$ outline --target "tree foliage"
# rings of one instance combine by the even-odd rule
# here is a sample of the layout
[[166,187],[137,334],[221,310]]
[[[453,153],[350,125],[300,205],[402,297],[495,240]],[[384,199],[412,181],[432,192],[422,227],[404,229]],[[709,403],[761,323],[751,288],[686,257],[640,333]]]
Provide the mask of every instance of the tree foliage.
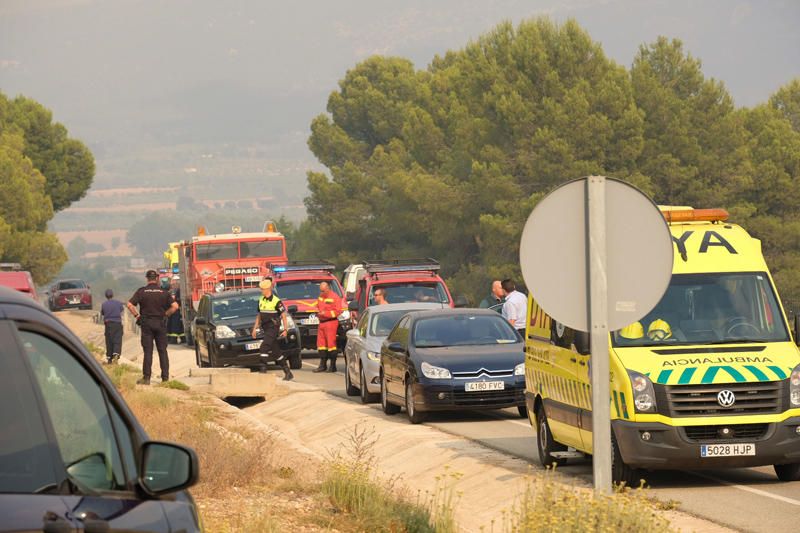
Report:
[[53,209],[59,212],[84,196],[91,185],[95,171],[94,159],[91,153],[83,143],[68,136],[68,132],[62,124],[53,122],[51,111],[32,99],[19,95],[11,101],[0,92],[0,133],[9,132],[21,135],[24,140],[23,153],[46,179],[45,192],[51,197]]
[[36,102],[21,96],[10,100],[0,93],[0,258],[4,261],[18,262],[26,269],[30,270],[36,283],[44,283],[58,273],[67,258],[66,252],[53,234],[47,232],[47,224],[57,210],[62,209],[85,194],[90,185],[94,172],[94,160],[83,144],[67,136],[66,129],[60,124],[52,122],[52,113]]
[[593,173],[626,179],[663,204],[726,207],[764,242],[778,273],[791,269],[789,257],[800,256],[800,245],[785,234],[771,243],[770,228],[793,224],[800,176],[797,119],[800,102],[800,83],[795,81],[778,91],[769,104],[752,109],[736,109],[723,84],[703,75],[700,61],[688,54],[679,41],[662,38],[641,48],[629,70],[615,64],[574,20],[560,26],[544,18],[513,25],[505,23],[463,48],[438,57],[422,71],[403,58],[372,56],[348,71],[328,100],[327,112],[312,120],[309,147],[329,171],[308,173],[308,222],[297,231],[310,244],[299,251],[334,258],[341,263],[372,257],[435,256],[458,290],[482,297],[492,277],[519,277],[518,240],[526,217],[545,193],[566,180]]

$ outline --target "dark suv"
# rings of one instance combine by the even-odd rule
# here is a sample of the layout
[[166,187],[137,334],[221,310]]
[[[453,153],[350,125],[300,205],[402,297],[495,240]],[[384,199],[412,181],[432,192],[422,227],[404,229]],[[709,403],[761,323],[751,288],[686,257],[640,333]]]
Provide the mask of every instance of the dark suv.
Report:
[[101,367],[87,351],[79,339],[49,312],[26,296],[0,286],[0,450],[0,532],[39,531],[108,531],[199,532],[200,526],[196,505],[186,489],[198,480],[198,460],[192,449],[172,444],[150,441]]
[[[261,289],[241,289],[203,295],[198,305],[197,315],[194,320],[195,352],[197,365],[201,367],[219,367],[231,365],[257,368],[262,366],[259,350],[264,335],[259,331],[257,339],[253,339],[252,330],[258,311],[258,302],[261,296]],[[286,356],[292,369],[299,369],[302,365],[300,353],[300,337],[291,314],[295,309],[291,306],[287,306],[290,312],[288,319],[290,331],[280,339],[280,345]]]

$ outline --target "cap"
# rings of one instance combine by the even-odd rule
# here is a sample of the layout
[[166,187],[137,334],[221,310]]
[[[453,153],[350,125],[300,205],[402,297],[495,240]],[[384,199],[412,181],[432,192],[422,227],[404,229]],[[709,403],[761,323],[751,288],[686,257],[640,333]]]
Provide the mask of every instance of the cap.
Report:
[[272,288],[272,280],[268,279],[263,279],[259,284],[259,288],[263,290],[264,289],[268,289]]
[[150,280],[154,280],[158,278],[158,274],[156,271],[151,269],[146,272],[146,279]]
[[104,293],[106,298],[108,299],[112,298],[114,294],[112,289],[106,289],[105,293]]

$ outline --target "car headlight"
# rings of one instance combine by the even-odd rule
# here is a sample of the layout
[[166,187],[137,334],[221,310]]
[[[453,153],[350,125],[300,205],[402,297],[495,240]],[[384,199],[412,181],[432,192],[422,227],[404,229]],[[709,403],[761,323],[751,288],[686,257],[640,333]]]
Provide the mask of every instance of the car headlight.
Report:
[[634,404],[636,412],[641,413],[652,413],[656,412],[656,405],[654,388],[650,379],[642,374],[629,370],[628,372],[632,387],[634,399]]
[[521,363],[517,365],[516,365],[514,369],[514,375],[516,376],[525,375],[525,363]]
[[445,368],[438,367],[430,364],[426,362],[421,362],[421,368],[422,374],[426,377],[432,379],[447,379],[451,378],[451,374],[449,370]]
[[367,358],[373,361],[380,361],[380,353],[378,352],[367,351]]
[[225,288],[225,286],[223,282],[218,282],[215,286],[215,292],[223,292]]
[[790,401],[792,405],[796,407],[800,405],[800,365],[797,365],[793,370],[791,374],[789,379],[790,393]]
[[228,338],[232,338],[236,337],[236,332],[226,325],[218,325],[215,330],[215,334],[216,338],[221,339]]
[[[286,321],[289,329],[294,329],[296,326],[294,319],[289,315],[287,313],[286,317]],[[280,327],[279,331],[284,331],[284,325],[282,319],[280,323]]]
[[338,320],[343,321],[349,321],[351,317],[350,316],[350,312],[349,310],[345,310],[338,316]]

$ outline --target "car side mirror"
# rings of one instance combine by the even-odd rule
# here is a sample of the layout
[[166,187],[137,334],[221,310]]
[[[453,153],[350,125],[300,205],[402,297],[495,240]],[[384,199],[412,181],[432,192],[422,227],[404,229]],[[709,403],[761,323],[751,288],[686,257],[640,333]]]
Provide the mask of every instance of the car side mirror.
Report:
[[582,355],[589,355],[591,352],[590,341],[590,337],[588,332],[579,331],[575,331],[574,334],[573,343],[577,352]]
[[351,301],[348,305],[348,310],[354,312],[358,312],[359,309],[358,302],[354,301]]
[[197,482],[199,475],[199,463],[196,453],[190,448],[170,443],[153,441],[143,443],[140,455],[141,459],[139,484],[146,493],[152,496],[156,496],[175,492],[190,487]]
[[387,345],[387,349],[390,351],[397,353],[404,353],[406,352],[405,348],[402,343],[398,342],[392,342]]
[[287,309],[289,313],[289,314],[293,314],[297,313],[298,309],[297,305],[289,305]]
[[196,317],[195,320],[195,324],[198,325],[203,325],[207,324],[207,319],[204,317]]
[[800,332],[800,315],[795,314],[794,319],[794,340],[796,345],[800,346],[800,337],[797,336]]
[[465,295],[457,295],[454,300],[454,304],[456,308],[464,308],[469,307],[469,302]]

